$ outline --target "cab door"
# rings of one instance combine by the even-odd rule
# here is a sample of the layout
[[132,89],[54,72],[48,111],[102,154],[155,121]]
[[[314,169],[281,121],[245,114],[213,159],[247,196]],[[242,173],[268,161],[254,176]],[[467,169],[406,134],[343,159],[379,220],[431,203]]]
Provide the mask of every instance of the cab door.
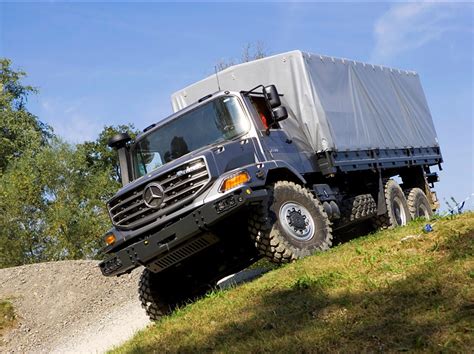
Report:
[[260,140],[267,159],[284,161],[302,173],[308,168],[309,161],[305,164],[302,158],[302,155],[292,140],[282,128],[279,123],[274,124],[270,129],[270,122],[272,121],[271,114],[263,97],[259,95],[250,95],[249,99],[253,113],[256,126],[260,133]]

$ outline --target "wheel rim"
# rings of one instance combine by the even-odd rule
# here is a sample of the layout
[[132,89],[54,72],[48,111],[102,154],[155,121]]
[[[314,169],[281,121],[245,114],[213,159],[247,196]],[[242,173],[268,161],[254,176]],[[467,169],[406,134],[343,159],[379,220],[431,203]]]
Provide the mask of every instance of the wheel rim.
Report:
[[422,217],[426,219],[429,219],[430,216],[428,211],[425,205],[424,204],[420,204],[417,209],[417,213],[416,217]]
[[286,233],[297,240],[302,241],[307,241],[313,238],[315,229],[314,225],[314,221],[309,211],[305,207],[298,203],[294,202],[288,202],[283,204],[280,208],[279,215],[279,219],[282,226]]
[[407,222],[405,209],[402,201],[399,197],[395,197],[393,200],[392,207],[393,212],[397,225],[402,226],[406,225]]

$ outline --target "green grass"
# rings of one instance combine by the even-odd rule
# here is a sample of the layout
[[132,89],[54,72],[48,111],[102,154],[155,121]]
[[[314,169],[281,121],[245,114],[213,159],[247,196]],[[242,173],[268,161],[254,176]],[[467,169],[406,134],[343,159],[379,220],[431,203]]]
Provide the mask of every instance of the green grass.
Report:
[[14,326],[15,322],[15,316],[14,309],[12,305],[9,301],[5,300],[0,300],[0,338],[2,337],[5,332],[9,329]]
[[416,221],[406,227],[382,232],[356,239],[325,252],[271,271],[253,282],[225,291],[216,291],[195,303],[182,308],[149,328],[142,331],[121,347],[114,349],[112,353],[181,352],[332,352],[424,351],[471,352],[474,344],[474,214],[470,213],[455,217],[436,220],[433,232],[402,242],[403,236],[420,234],[424,222]]

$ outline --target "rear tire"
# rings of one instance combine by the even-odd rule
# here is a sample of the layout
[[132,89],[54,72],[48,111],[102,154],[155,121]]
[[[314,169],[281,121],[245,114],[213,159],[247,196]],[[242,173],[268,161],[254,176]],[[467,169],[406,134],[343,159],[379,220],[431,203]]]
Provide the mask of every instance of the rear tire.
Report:
[[342,218],[338,221],[338,225],[345,226],[348,224],[360,221],[375,216],[377,212],[377,206],[375,201],[371,194],[362,194],[354,197],[348,198],[344,200],[340,203],[341,217]]
[[419,218],[423,218],[429,220],[433,216],[433,212],[430,204],[424,192],[419,188],[412,188],[407,191],[407,201],[410,214],[413,219]]
[[284,181],[278,181],[269,190],[270,197],[267,205],[262,205],[254,210],[249,219],[249,232],[261,254],[274,263],[281,264],[308,256],[318,251],[328,250],[332,243],[332,231],[328,216],[319,200],[315,198],[309,190],[292,182]]
[[390,228],[394,228],[398,226],[405,226],[411,219],[411,217],[406,198],[398,183],[391,179],[389,179],[385,184],[384,192],[387,211],[385,214],[377,216],[375,220],[375,226],[383,229]]

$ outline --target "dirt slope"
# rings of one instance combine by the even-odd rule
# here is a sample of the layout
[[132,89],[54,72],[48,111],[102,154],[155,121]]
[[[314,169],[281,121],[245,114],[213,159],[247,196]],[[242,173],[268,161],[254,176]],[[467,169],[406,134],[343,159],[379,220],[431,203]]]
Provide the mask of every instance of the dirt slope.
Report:
[[22,353],[27,352],[101,352],[127,339],[138,329],[145,327],[149,322],[137,299],[137,284],[141,269],[119,278],[107,278],[101,275],[96,261],[64,261],[37,264],[5,269],[0,269],[0,299],[9,298],[14,305],[18,318],[18,326],[0,341],[0,352]]

